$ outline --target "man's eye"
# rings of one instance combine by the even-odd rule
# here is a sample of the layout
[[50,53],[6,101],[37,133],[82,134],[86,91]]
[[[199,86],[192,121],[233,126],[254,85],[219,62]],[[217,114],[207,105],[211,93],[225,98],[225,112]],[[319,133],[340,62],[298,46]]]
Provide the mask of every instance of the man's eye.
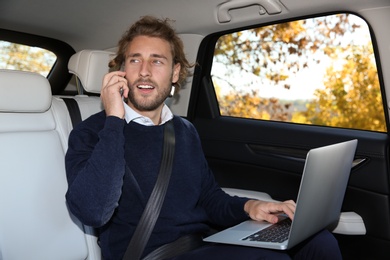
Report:
[[160,60],[154,60],[153,63],[155,64],[159,64],[157,65],[162,64],[164,63]]

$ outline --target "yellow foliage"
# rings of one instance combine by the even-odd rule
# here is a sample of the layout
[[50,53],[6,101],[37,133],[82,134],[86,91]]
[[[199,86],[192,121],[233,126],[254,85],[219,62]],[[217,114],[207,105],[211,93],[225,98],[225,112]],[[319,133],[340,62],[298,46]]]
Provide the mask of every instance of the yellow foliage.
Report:
[[0,55],[0,64],[5,64],[5,69],[10,69],[26,71],[34,72],[39,73],[42,75],[47,76],[51,69],[56,59],[56,57],[52,52],[42,49],[14,43],[1,42]]
[[351,47],[350,56],[340,70],[335,69],[336,66],[332,66],[327,70],[327,74],[324,80],[325,89],[321,90],[317,89],[315,93],[316,98],[307,104],[305,111],[297,112],[292,113],[289,109],[289,105],[283,105],[275,98],[268,99],[260,98],[257,91],[253,91],[253,93],[245,93],[231,92],[222,96],[220,87],[214,82],[215,88],[219,103],[221,115],[248,118],[267,120],[273,120],[305,124],[310,124],[346,128],[367,130],[385,132],[386,128],[382,100],[376,66],[372,59],[373,53],[371,48]]
[[372,48],[366,47],[356,47],[351,47],[351,54],[346,61],[344,65],[340,70],[335,70],[333,66],[328,69],[326,78],[324,80],[325,90],[318,90],[315,94],[316,98],[307,106],[307,110],[302,114],[313,124],[347,128],[359,129],[386,132],[385,117],[379,81],[376,66],[373,60],[373,53]]
[[[268,120],[273,120],[298,123],[386,132],[385,116],[379,81],[371,42],[363,47],[351,44],[343,47],[339,44],[346,31],[352,32],[360,26],[348,22],[348,15],[339,14],[311,20],[307,19],[262,27],[225,35],[218,40],[215,50],[215,59],[226,66],[225,74],[236,73],[237,69],[258,76],[260,81],[265,78],[276,84],[286,82],[287,77],[308,65],[307,61],[313,58],[318,64],[322,60],[315,60],[313,53],[318,51],[334,60],[334,66],[330,66],[323,81],[325,89],[317,89],[314,99],[306,104],[306,110],[300,111],[294,111],[290,104],[282,104],[279,100],[274,98],[268,99],[260,97],[257,91],[250,93],[238,92],[233,90],[226,94],[222,94],[220,88],[215,84],[221,115]],[[316,28],[309,35],[306,31],[312,28]],[[289,89],[287,82],[284,87]],[[341,65],[340,61],[345,61]]]

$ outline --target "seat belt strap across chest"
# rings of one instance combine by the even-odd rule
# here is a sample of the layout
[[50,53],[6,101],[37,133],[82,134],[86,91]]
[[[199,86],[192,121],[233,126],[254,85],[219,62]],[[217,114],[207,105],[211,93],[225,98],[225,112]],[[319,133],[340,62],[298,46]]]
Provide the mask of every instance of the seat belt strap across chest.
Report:
[[140,220],[132,237],[123,258],[125,260],[139,260],[150,237],[160,212],[168,186],[172,170],[175,146],[175,135],[174,131],[173,120],[169,120],[164,127],[164,138],[162,158],[159,172],[156,183],[150,196]]

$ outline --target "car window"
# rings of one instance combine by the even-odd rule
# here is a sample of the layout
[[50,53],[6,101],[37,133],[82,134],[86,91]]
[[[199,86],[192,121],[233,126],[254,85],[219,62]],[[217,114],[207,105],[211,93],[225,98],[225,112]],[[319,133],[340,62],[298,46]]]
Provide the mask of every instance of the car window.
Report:
[[386,128],[384,111],[373,45],[367,23],[358,16],[350,14],[337,14],[294,21],[238,31],[221,36],[216,43],[211,73],[212,79],[217,97],[221,115],[226,116],[288,122],[293,123],[349,128],[385,132]]
[[35,72],[47,77],[56,61],[57,57],[53,52],[37,47],[14,43],[6,41],[0,41],[0,69],[8,69]]

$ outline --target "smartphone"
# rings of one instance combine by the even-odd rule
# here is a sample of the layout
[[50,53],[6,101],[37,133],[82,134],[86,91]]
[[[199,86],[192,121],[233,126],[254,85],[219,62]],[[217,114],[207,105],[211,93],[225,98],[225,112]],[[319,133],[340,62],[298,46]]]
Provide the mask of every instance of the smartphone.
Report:
[[[123,88],[120,88],[119,92],[120,90],[120,94],[122,98],[123,101],[124,99],[123,95],[124,91]],[[124,62],[123,62],[120,67],[120,71],[125,71],[124,66],[125,68]]]

